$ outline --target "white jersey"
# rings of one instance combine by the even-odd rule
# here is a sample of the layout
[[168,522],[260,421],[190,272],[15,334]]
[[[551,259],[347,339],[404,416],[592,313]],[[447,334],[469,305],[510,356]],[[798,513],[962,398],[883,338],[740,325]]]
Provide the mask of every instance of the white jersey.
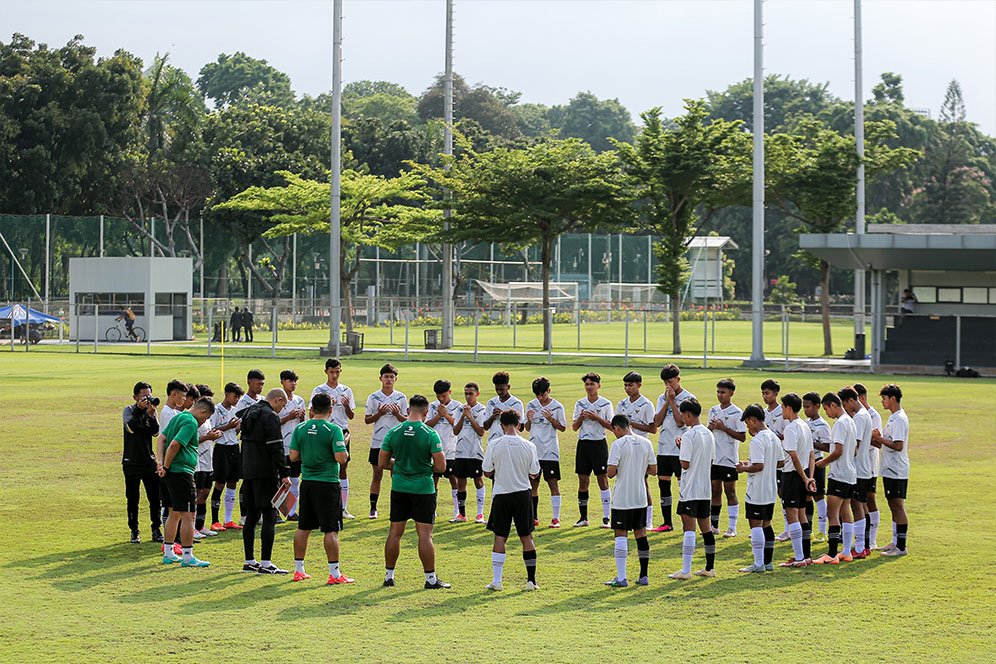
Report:
[[808,425],[798,418],[797,418],[791,421],[786,421],[782,445],[785,455],[785,463],[781,471],[788,473],[795,473],[796,469],[789,456],[789,452],[795,452],[804,471],[808,477],[810,456],[814,449],[812,435]]
[[[164,432],[170,421],[178,414],[183,411],[175,409],[168,405],[164,404],[159,417],[160,432]],[[167,446],[172,441],[166,441]]]
[[657,463],[653,446],[648,439],[638,434],[634,433],[619,438],[613,442],[609,452],[608,465],[617,467],[617,472],[611,498],[611,508],[619,510],[642,509],[647,507],[647,495],[645,483],[647,468]]
[[689,469],[683,470],[679,481],[680,501],[705,500],[711,500],[711,469],[715,456],[715,443],[712,433],[703,425],[699,424],[686,430],[681,437],[681,445],[679,453],[679,460],[689,462]]
[[[474,429],[467,420],[467,415],[462,411],[457,415],[465,420],[457,437],[456,459],[473,459],[484,460],[483,435],[478,435]],[[470,416],[482,429],[485,419],[485,406],[477,402],[471,409]]]
[[[872,458],[873,470],[873,477],[880,477],[881,449],[876,447],[871,447],[870,453]],[[874,408],[867,409],[872,420],[873,429],[877,430],[880,434],[883,433],[882,419],[880,413]]]
[[[395,404],[399,407],[401,416],[406,417],[408,412],[408,401],[405,394],[396,390],[389,395],[385,394],[381,389],[370,395],[366,401],[365,412],[368,416],[375,413],[383,403]],[[379,449],[387,432],[401,423],[392,413],[386,413],[373,422],[373,432],[371,442],[371,449]]]
[[311,393],[308,402],[309,407],[315,394],[327,394],[332,400],[331,421],[345,431],[349,429],[349,420],[345,408],[340,401],[343,396],[347,397],[350,411],[356,412],[356,404],[352,390],[347,386],[340,384],[335,387],[331,387],[326,382],[315,387]]
[[203,441],[199,440],[213,429],[210,420],[207,420],[198,427],[197,436],[198,434],[198,458],[196,472],[213,472],[213,447],[215,441],[209,440]]
[[[615,414],[610,400],[600,396],[593,402],[586,396],[576,402],[572,419],[576,419],[584,411],[594,412],[600,417],[610,422]],[[578,430],[578,440],[595,441],[605,440],[607,429],[597,421],[591,420],[583,420]]]
[[527,414],[532,411],[532,417],[529,421],[530,438],[537,448],[538,458],[543,461],[559,461],[560,457],[558,431],[541,411],[548,410],[556,421],[566,428],[567,424],[565,409],[561,403],[554,398],[545,406],[541,405],[538,398],[530,401],[526,407]]
[[[487,401],[485,409],[485,420],[490,419],[497,408],[503,411],[510,410],[516,410],[519,414],[520,422],[524,423],[525,419],[525,414],[522,402],[514,396],[509,394],[504,402],[497,396],[493,397]],[[500,421],[500,417],[495,417],[491,425],[488,430],[489,440],[500,437],[504,435]]]
[[281,425],[281,431],[285,456],[289,456],[291,440],[296,427],[307,419],[307,406],[303,397],[295,393],[287,402],[278,414],[281,420],[288,415],[294,410],[299,408],[304,409],[305,413],[303,417],[293,419],[289,420]]
[[[679,456],[678,448],[675,442],[677,438],[683,434],[686,428],[676,422],[667,401],[666,393],[659,396],[656,406],[656,411],[660,412],[663,408],[666,411],[659,435],[657,455],[665,456]],[[675,406],[679,407],[684,400],[695,397],[688,391],[684,389],[674,397]]]
[[235,407],[235,412],[238,414],[247,409],[262,399],[262,394],[253,397],[246,392],[238,401]]
[[908,416],[902,408],[891,414],[885,426],[884,437],[888,438],[893,441],[903,441],[903,448],[899,452],[883,445],[882,449],[882,477],[893,479],[908,479],[910,467],[908,452],[909,444],[909,423]]
[[856,441],[857,447],[855,461],[856,476],[861,479],[869,479],[875,477],[871,441],[871,434],[873,427],[873,421],[866,408],[860,407],[853,417],[856,431]]
[[[652,426],[654,416],[656,413],[653,402],[641,394],[634,402],[627,396],[620,400],[616,406],[615,413],[627,416],[632,424],[634,423],[646,426]],[[646,437],[649,434],[633,429],[635,434]]]
[[[456,458],[457,448],[457,438],[453,432],[453,425],[443,417],[441,416],[432,428],[436,431],[440,438],[445,456],[447,460],[452,460]],[[461,416],[461,412],[463,408],[463,404],[452,398],[445,407],[447,411],[453,419],[454,423],[458,421]],[[430,420],[436,417],[437,413],[443,407],[437,399],[430,404],[426,419]]]
[[783,417],[782,406],[779,404],[775,404],[775,408],[772,409],[764,408],[765,418],[765,424],[766,428],[774,433],[778,438],[782,438],[786,422]]
[[[739,459],[739,441],[723,431],[716,429],[712,431],[716,446],[716,457],[715,466],[735,467]],[[745,423],[741,421],[743,410],[732,403],[725,408],[718,404],[713,406],[709,411],[708,416],[709,421],[717,420],[721,422],[728,428],[736,432],[746,432]]]
[[745,502],[755,505],[763,505],[774,504],[777,499],[777,464],[781,459],[783,451],[780,441],[771,431],[764,429],[751,438],[749,445],[749,465],[760,463],[764,466],[759,472],[748,473]]
[[[215,405],[215,410],[210,419],[211,428],[220,428],[228,423],[236,417],[235,413],[236,406],[229,408],[225,407],[223,403],[219,403]],[[238,438],[236,429],[235,427],[222,431],[222,436],[214,443],[217,445],[238,445]]]
[[504,435],[490,439],[482,465],[484,472],[494,472],[493,495],[498,495],[531,490],[530,475],[537,475],[541,472],[535,445],[517,435]]
[[847,484],[855,484],[857,479],[856,469],[854,461],[857,447],[856,432],[853,419],[844,412],[835,422],[831,432],[832,445],[831,452],[838,443],[843,446],[843,453],[830,464],[827,476],[829,480],[833,480]]
[[[831,442],[831,429],[825,420],[818,416],[814,419],[808,419],[807,421],[812,437],[813,443],[820,443],[829,445]],[[816,459],[819,460],[823,458],[823,451],[814,447]]]

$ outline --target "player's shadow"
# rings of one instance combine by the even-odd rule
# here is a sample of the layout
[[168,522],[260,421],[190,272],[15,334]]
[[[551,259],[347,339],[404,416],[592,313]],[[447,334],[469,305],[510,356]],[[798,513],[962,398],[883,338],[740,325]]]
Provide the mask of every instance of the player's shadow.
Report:
[[312,600],[318,593],[327,593],[327,601],[324,605],[316,606],[310,603],[305,611],[299,606],[286,607],[275,615],[281,622],[296,620],[312,620],[316,618],[334,618],[346,615],[361,613],[375,603],[394,601],[408,602],[410,598],[425,592],[420,586],[407,590],[396,588],[384,588],[378,580],[376,587],[358,589],[354,586],[330,588],[323,585],[310,587],[302,592],[308,593],[306,600]]

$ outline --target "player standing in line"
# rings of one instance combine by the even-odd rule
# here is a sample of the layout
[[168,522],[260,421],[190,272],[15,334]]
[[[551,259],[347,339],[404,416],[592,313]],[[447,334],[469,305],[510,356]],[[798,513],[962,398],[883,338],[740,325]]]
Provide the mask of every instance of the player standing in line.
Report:
[[910,466],[908,453],[909,431],[909,419],[901,405],[902,391],[898,385],[890,384],[882,387],[880,394],[883,406],[891,413],[883,433],[873,435],[873,441],[882,448],[882,470],[884,491],[892,514],[893,530],[893,542],[879,552],[882,556],[899,557],[907,555],[908,517],[905,508]]
[[668,576],[673,579],[686,580],[691,578],[691,566],[696,542],[695,531],[697,525],[703,537],[706,559],[705,569],[696,571],[695,575],[706,577],[715,577],[715,536],[712,532],[710,521],[711,483],[711,470],[715,457],[715,443],[712,433],[700,422],[701,404],[693,397],[683,401],[678,408],[683,418],[686,431],[675,441],[679,448],[679,458],[682,470],[682,476],[679,483],[680,498],[677,510],[683,521],[682,569]]
[[485,524],[483,513],[486,495],[482,465],[484,454],[482,439],[484,434],[485,406],[478,401],[480,391],[477,383],[470,382],[465,385],[464,392],[466,402],[457,414],[457,421],[453,428],[457,446],[455,464],[458,491],[466,495],[468,479],[472,478],[475,486],[477,515],[474,523]]
[[[657,433],[658,427],[653,423],[656,412],[653,402],[641,394],[642,382],[642,375],[634,371],[630,371],[623,377],[624,389],[626,396],[618,402],[615,410],[616,414],[626,415],[629,420],[632,431],[649,439],[650,435]],[[644,482],[647,487],[646,529],[653,529],[653,503],[646,477]],[[653,462],[656,468],[656,457]]]
[[380,370],[381,389],[371,394],[366,400],[364,423],[374,425],[368,461],[372,467],[372,477],[369,496],[370,504],[369,519],[376,519],[378,515],[377,508],[384,468],[379,462],[379,451],[385,436],[389,430],[405,419],[408,413],[407,398],[405,394],[394,389],[398,376],[398,369],[391,364],[385,364]]
[[523,405],[519,399],[510,393],[510,377],[508,371],[500,371],[493,374],[492,381],[497,396],[489,399],[486,405],[484,428],[488,430],[489,436],[500,437],[503,433],[499,419],[502,412],[509,410],[514,410],[519,414],[520,422],[524,421],[525,417]]
[[[214,481],[213,454],[214,443],[222,436],[222,432],[214,428],[210,418],[198,427],[198,454],[197,467],[195,472],[196,510],[194,533],[195,541],[211,536],[215,536],[219,533],[205,526],[207,513],[207,499]],[[211,398],[213,403],[214,392],[210,387],[204,384],[199,384],[195,386],[200,398]]]
[[[342,370],[341,361],[335,358],[328,358],[325,363],[326,382],[314,388],[309,398],[311,398],[320,393],[327,394],[332,402],[331,421],[342,429],[348,454],[350,452],[350,440],[349,421],[355,417],[356,404],[352,390],[339,382]],[[344,519],[353,519],[356,517],[348,511],[349,484],[347,471],[349,460],[348,456],[346,462],[339,464],[342,509]]]
[[745,496],[745,514],[751,529],[750,536],[754,563],[739,570],[744,573],[762,573],[773,570],[774,532],[771,525],[777,493],[777,474],[782,463],[783,449],[777,437],[765,427],[765,410],[758,404],[751,404],[744,410],[742,418],[751,437],[747,461],[739,461],[737,471],[748,475]]
[[[225,393],[223,401],[217,404],[211,419],[212,427],[223,433],[215,443],[213,457],[214,478],[215,482],[211,497],[212,523],[211,529],[217,532],[242,529],[240,525],[233,520],[237,483],[241,476],[241,455],[239,449],[238,431],[241,421],[235,414],[237,403],[244,393],[238,383],[231,382],[225,385]],[[219,519],[219,510],[221,502],[224,489],[224,520]]]
[[298,526],[294,536],[295,582],[312,578],[305,572],[304,561],[311,531],[317,528],[322,532],[329,570],[327,585],[348,584],[354,581],[341,573],[340,566],[338,533],[343,528],[339,466],[348,456],[341,428],[329,420],[333,402],[328,394],[320,393],[311,399],[312,417],[295,428],[290,441],[289,460],[301,465],[300,504]]
[[682,387],[679,367],[673,364],[669,364],[662,369],[660,376],[665,385],[665,392],[658,397],[654,425],[660,428],[660,433],[657,452],[658,481],[663,521],[661,525],[650,532],[673,532],[672,509],[671,476],[676,477],[680,481],[682,472],[676,440],[681,436],[685,428],[684,421],[678,407],[684,401],[695,396]]
[[602,528],[610,528],[609,520],[611,495],[606,474],[608,455],[606,431],[611,428],[611,419],[614,414],[611,402],[597,393],[600,388],[600,377],[598,373],[590,372],[581,377],[587,395],[576,402],[573,415],[572,429],[578,433],[575,467],[579,482],[578,498],[580,514],[580,518],[574,525],[578,527],[588,526],[588,506],[590,475],[594,472],[600,491],[603,510]]
[[793,548],[793,556],[791,560],[781,564],[782,567],[805,567],[812,564],[811,551],[811,528],[806,515],[807,496],[815,492],[816,488],[814,479],[815,459],[810,429],[797,415],[802,409],[802,400],[796,393],[789,393],[781,397],[783,417],[785,423],[782,445],[786,458],[782,470],[782,505],[786,512],[787,529]]
[[[866,524],[864,549],[869,552],[878,549],[877,542],[877,536],[880,520],[880,514],[876,503],[877,483],[881,470],[881,448],[872,444],[869,449],[872,461],[872,476],[869,490],[867,494],[866,513]],[[858,400],[867,411],[871,418],[873,431],[883,432],[883,424],[881,416],[877,409],[870,405],[867,398],[867,387],[861,383],[855,383],[853,387],[858,394]]]
[[[765,405],[765,422],[766,428],[776,435],[782,441],[785,424],[782,414],[782,408],[779,400],[780,386],[778,382],[772,379],[766,379],[760,386],[762,399]],[[786,528],[774,538],[778,542],[787,541],[789,537]],[[778,497],[782,496],[782,474],[778,473],[776,478],[778,485]],[[787,519],[786,512],[783,508],[783,519],[787,529]]]
[[[826,393],[821,400],[824,410],[828,417],[835,420],[831,433],[831,443],[828,450],[829,454],[817,463],[817,467],[828,467],[827,503],[828,507],[829,537],[828,553],[814,560],[814,564],[836,564],[853,561],[849,549],[853,535],[853,519],[850,506],[850,498],[853,494],[856,475],[854,460],[857,444],[854,421],[844,411],[840,397],[833,393]],[[845,547],[840,550],[842,543]]]
[[413,395],[406,411],[407,420],[386,432],[379,450],[379,466],[392,472],[390,515],[390,528],[385,548],[386,572],[384,586],[395,586],[394,572],[400,552],[400,543],[409,519],[414,520],[418,537],[418,551],[425,575],[424,589],[443,589],[452,587],[438,578],[435,572],[435,552],[432,536],[436,507],[436,495],[433,483],[433,474],[445,470],[446,462],[438,434],[424,423],[429,404],[425,396]]
[[846,388],[837,393],[842,398],[842,405],[855,424],[857,449],[854,461],[857,481],[851,499],[853,518],[854,550],[844,550],[856,559],[864,559],[871,553],[864,548],[865,543],[867,508],[867,497],[874,484],[874,472],[872,456],[871,438],[873,427],[872,419],[867,411],[861,404],[856,391],[852,388]]
[[647,438],[634,432],[628,417],[624,414],[616,414],[612,420],[612,430],[616,438],[610,450],[607,471],[607,477],[616,479],[612,497],[611,521],[614,532],[614,554],[616,566],[616,577],[604,584],[611,587],[627,587],[628,583],[626,568],[628,553],[628,532],[633,531],[638,551],[640,572],[637,583],[643,586],[649,585],[648,572],[650,553],[646,524],[646,509],[642,506],[646,491],[646,476],[656,474],[656,456],[652,445]]
[[[299,377],[293,370],[283,370],[280,374],[280,380],[282,388],[287,396],[287,402],[278,414],[280,419],[284,450],[290,472],[290,492],[298,501],[301,472],[301,464],[299,460],[295,462],[290,460],[290,444],[295,428],[305,420],[307,405],[303,397],[295,393]],[[288,521],[298,521],[296,502],[288,514]]]
[[262,399],[262,393],[265,383],[265,377],[262,371],[255,369],[251,369],[247,374],[247,390],[240,398],[236,406],[236,414],[240,419],[244,417],[244,411]]
[[719,522],[724,492],[727,500],[728,518],[728,528],[723,537],[728,538],[737,536],[737,524],[739,513],[739,503],[736,491],[736,485],[739,476],[736,467],[739,461],[739,444],[746,440],[746,427],[742,420],[743,411],[731,401],[736,389],[735,383],[730,377],[717,382],[717,398],[719,403],[711,408],[708,415],[708,428],[713,434],[716,446],[716,461],[711,470],[712,491],[711,518],[713,534],[719,534]]
[[830,427],[820,415],[821,396],[815,392],[808,392],[803,397],[803,408],[811,434],[814,448],[815,460],[817,464],[814,471],[814,479],[816,483],[816,491],[807,504],[807,519],[811,525],[813,521],[813,507],[814,501],[817,520],[818,532],[812,538],[812,543],[825,543],[827,532],[826,471],[825,467],[821,467],[818,463],[823,457],[823,452],[830,450],[831,436]]
[[448,380],[437,380],[432,388],[437,399],[430,404],[426,424],[436,431],[442,443],[447,465],[444,472],[434,476],[434,486],[438,486],[439,477],[446,477],[450,483],[453,506],[453,514],[450,523],[466,523],[466,489],[461,496],[455,471],[455,465],[457,444],[454,426],[462,411],[463,405],[452,398],[452,386]]
[[[172,419],[184,410],[187,397],[188,384],[177,379],[173,379],[166,386],[167,398],[160,415],[160,429],[157,438],[155,451],[156,459],[161,461],[164,457],[169,441],[164,432]],[[160,496],[162,509],[161,520],[164,526],[172,509],[169,490],[164,476],[160,475]],[[172,545],[174,554],[180,556],[182,549],[177,530]],[[164,553],[166,551],[168,540],[163,546]]]
[[503,569],[506,558],[506,544],[513,521],[523,548],[522,554],[528,578],[523,590],[534,591],[540,589],[536,582],[536,553],[532,535],[534,528],[534,512],[531,502],[531,481],[539,476],[540,466],[535,445],[519,436],[519,414],[513,410],[507,410],[499,416],[504,435],[497,438],[490,438],[482,465],[485,475],[494,480],[492,505],[486,528],[494,533],[492,556],[493,581],[485,587],[495,592],[503,589]]
[[[566,431],[566,413],[562,404],[550,396],[551,390],[550,381],[545,377],[539,377],[532,382],[532,390],[535,396],[526,406],[526,428],[529,432],[531,441],[536,446],[542,477],[548,485],[551,495],[552,517],[549,528],[561,528],[560,515],[562,500],[559,487],[561,476],[558,432]],[[531,479],[531,490],[534,526],[538,526],[538,493],[540,477]]]

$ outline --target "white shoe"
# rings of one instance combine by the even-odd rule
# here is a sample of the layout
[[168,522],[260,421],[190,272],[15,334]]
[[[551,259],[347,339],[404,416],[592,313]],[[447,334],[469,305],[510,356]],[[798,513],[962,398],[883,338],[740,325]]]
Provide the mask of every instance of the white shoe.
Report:
[[216,532],[206,527],[199,531],[201,535],[210,537],[211,536],[215,536],[219,534]]
[[753,564],[739,570],[739,572],[744,573],[756,573],[763,574],[766,570],[764,565],[757,565]]
[[196,541],[203,540],[206,536],[200,531],[195,531],[193,535],[193,539]]
[[694,575],[702,577],[713,578],[716,576],[715,570],[709,570],[703,569],[695,572],[694,571]]
[[539,586],[531,581],[527,581],[523,589],[525,591],[535,591],[539,590]]
[[343,509],[342,515],[343,519],[356,519],[356,516],[351,513],[347,510]]
[[503,583],[497,583],[493,582],[486,585],[486,590],[495,591],[499,591],[503,590]]
[[720,531],[719,529],[714,527],[714,528],[711,529],[711,533],[715,536],[716,536],[720,535]]
[[881,556],[892,557],[901,557],[907,555],[907,549],[902,549],[894,548],[880,551],[879,553]]
[[693,578],[691,573],[684,573],[680,571],[668,575],[670,579],[679,580],[689,580]]
[[783,532],[775,537],[775,541],[782,542],[787,541],[791,538],[790,537],[785,530]]
[[376,510],[369,512],[369,516],[368,518],[372,520],[378,518],[378,512]]
[[239,525],[243,526],[245,525],[246,517],[244,516],[242,516],[239,521]]
[[734,528],[729,528],[723,535],[724,538],[732,538],[737,536],[737,532]]

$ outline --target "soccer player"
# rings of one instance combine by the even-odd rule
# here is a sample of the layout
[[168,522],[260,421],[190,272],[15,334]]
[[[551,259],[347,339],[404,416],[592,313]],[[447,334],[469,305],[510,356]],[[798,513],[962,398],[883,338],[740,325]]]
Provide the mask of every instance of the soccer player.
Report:
[[393,389],[398,377],[398,369],[391,364],[385,364],[380,370],[381,389],[371,394],[366,400],[364,423],[374,425],[368,461],[372,467],[372,477],[369,494],[370,505],[369,518],[375,520],[378,516],[377,506],[383,474],[383,467],[379,462],[379,451],[385,436],[391,428],[404,421],[407,415],[407,398],[404,393]]
[[[156,444],[155,454],[158,461],[164,458],[166,449],[170,441],[166,438],[165,431],[172,419],[183,410],[187,395],[188,385],[183,381],[174,378],[166,386],[167,399],[160,414],[160,429]],[[170,501],[170,494],[164,477],[160,474],[160,485],[161,521],[165,524],[172,508]],[[172,542],[173,552],[177,555],[181,555],[182,547],[179,541],[179,533],[177,530],[176,537]],[[168,545],[164,543],[164,551]]]
[[452,386],[450,381],[440,379],[435,382],[433,388],[436,400],[430,403],[426,424],[434,429],[440,437],[448,465],[442,474],[434,475],[434,486],[438,486],[439,477],[446,477],[450,484],[453,507],[453,514],[450,523],[466,523],[466,490],[459,491],[455,468],[457,442],[454,432],[454,426],[462,411],[463,404],[452,398]]
[[[299,488],[301,473],[301,462],[290,462],[290,444],[295,428],[305,420],[306,408],[307,404],[302,396],[295,394],[299,378],[293,370],[283,370],[280,374],[280,380],[282,388],[287,396],[287,402],[278,414],[280,420],[284,451],[290,471],[290,490],[295,499],[299,499]],[[298,520],[296,504],[291,509],[288,515],[288,520],[293,521]]]
[[138,524],[139,500],[139,486],[144,485],[149,507],[153,542],[162,542],[159,479],[156,473],[156,457],[152,448],[152,439],[158,435],[160,428],[156,408],[151,401],[152,395],[151,384],[140,381],[133,386],[133,403],[125,407],[122,414],[123,422],[123,440],[122,467],[125,480],[128,524],[131,536],[130,543],[141,543]]
[[[880,520],[880,514],[876,503],[877,481],[881,471],[881,452],[880,447],[871,444],[869,451],[872,461],[872,477],[867,495],[866,512],[866,524],[864,549],[868,551],[877,550],[877,536]],[[853,387],[857,393],[859,402],[866,409],[872,420],[872,430],[881,433],[883,430],[881,414],[868,402],[866,386],[861,383],[855,383]]]
[[482,464],[484,457],[484,451],[482,440],[484,434],[485,406],[478,401],[479,389],[477,383],[469,382],[464,387],[464,394],[466,401],[457,417],[457,421],[453,428],[453,432],[456,437],[456,457],[454,465],[457,482],[457,488],[466,498],[467,482],[472,477],[476,491],[476,501],[477,515],[474,522],[481,524],[486,523],[483,514],[486,494]]
[[[765,405],[765,422],[766,428],[776,435],[780,441],[783,437],[783,432],[785,425],[782,412],[782,407],[779,401],[780,386],[778,382],[772,379],[767,379],[760,385],[762,400]],[[776,535],[775,541],[781,542],[789,539],[787,529]],[[782,473],[777,473],[778,495],[781,496]],[[787,520],[786,512],[783,508],[783,518],[787,528]]]
[[537,558],[532,536],[534,528],[534,512],[531,502],[531,480],[539,477],[540,466],[535,445],[519,436],[519,414],[514,410],[505,410],[499,420],[505,435],[489,439],[482,466],[486,476],[494,480],[492,505],[486,528],[494,533],[492,556],[493,581],[485,588],[494,591],[502,590],[503,569],[506,558],[506,544],[513,521],[522,546],[522,554],[528,578],[523,590],[534,591],[539,589],[535,579]]
[[588,526],[588,506],[590,475],[594,473],[600,490],[603,510],[602,528],[610,528],[609,520],[611,495],[606,474],[608,455],[606,430],[611,429],[611,419],[614,414],[611,402],[597,393],[600,388],[600,377],[598,373],[590,372],[581,377],[587,395],[576,402],[573,415],[572,429],[578,433],[576,452],[575,471],[578,476],[579,484],[578,498],[580,514],[580,518],[574,525],[578,527]]
[[[205,527],[208,495],[214,482],[213,461],[213,449],[215,442],[222,436],[222,432],[214,429],[210,419],[199,426],[198,431],[198,458],[195,476],[196,502],[196,511],[194,533],[195,541],[208,536],[216,536],[218,532]],[[199,384],[195,386],[200,398],[211,398],[213,403],[214,392],[208,385]]]
[[[815,392],[808,392],[803,397],[803,408],[811,434],[816,462],[823,458],[823,452],[830,450],[831,436],[831,428],[820,415],[821,396]],[[817,464],[814,471],[814,479],[816,483],[816,491],[807,504],[807,519],[811,525],[813,521],[813,507],[814,501],[817,519],[818,533],[811,538],[813,543],[826,543],[827,528],[826,469]]]
[[759,404],[751,404],[744,410],[742,418],[751,437],[747,461],[739,461],[737,471],[748,475],[745,497],[745,514],[751,529],[750,537],[754,563],[739,570],[744,573],[763,573],[767,571],[774,571],[773,558],[775,535],[771,525],[777,494],[777,475],[782,464],[783,449],[778,438],[765,427],[765,411]]
[[808,521],[805,510],[808,495],[815,492],[816,484],[814,479],[815,459],[810,428],[797,416],[802,409],[802,400],[796,393],[789,393],[781,397],[782,412],[784,423],[782,446],[785,454],[782,470],[782,505],[786,512],[787,529],[793,548],[793,558],[780,566],[801,568],[812,564],[811,553],[811,526]]
[[241,418],[244,417],[243,411],[262,399],[262,393],[265,382],[265,377],[262,371],[255,369],[251,369],[247,374],[247,390],[240,399],[236,406],[236,415]]
[[[531,441],[536,447],[541,470],[541,477],[548,485],[551,495],[552,517],[549,528],[561,528],[560,515],[562,500],[559,487],[561,476],[558,432],[566,431],[566,412],[561,403],[550,396],[551,388],[550,381],[545,377],[539,377],[532,382],[532,390],[535,396],[526,406],[526,428],[529,432]],[[540,477],[532,478],[532,498],[534,525],[538,525],[538,492]]]
[[446,462],[439,435],[424,422],[430,404],[424,396],[413,395],[406,410],[406,421],[389,430],[385,435],[379,449],[379,467],[392,472],[390,515],[390,528],[385,548],[385,560],[386,572],[384,586],[395,586],[395,569],[400,550],[400,543],[409,519],[414,520],[418,538],[418,551],[425,575],[424,589],[443,589],[452,587],[438,578],[435,572],[435,551],[432,539],[432,533],[436,507],[436,496],[432,474],[445,471]]
[[859,559],[866,558],[871,552],[865,549],[865,541],[867,517],[867,497],[874,486],[874,465],[872,454],[871,438],[873,429],[873,420],[858,398],[857,391],[852,387],[839,391],[844,409],[854,422],[855,426],[857,447],[854,461],[857,480],[851,500],[854,533],[854,550],[844,550],[854,558]]
[[616,478],[612,499],[611,521],[614,532],[614,552],[616,567],[616,577],[604,584],[613,587],[627,587],[628,583],[626,568],[628,553],[628,533],[632,530],[636,542],[640,567],[640,572],[637,583],[643,586],[649,585],[648,571],[650,551],[646,525],[646,510],[643,504],[646,493],[646,476],[656,474],[656,456],[652,445],[647,438],[634,432],[628,417],[624,414],[616,414],[611,421],[613,434],[617,437],[610,449],[606,476]]
[[340,569],[338,533],[343,529],[339,467],[348,457],[341,428],[330,420],[333,399],[326,393],[318,393],[311,400],[312,417],[295,428],[290,441],[289,460],[301,465],[301,474],[298,528],[294,536],[295,582],[312,578],[305,571],[304,561],[311,531],[317,528],[323,533],[329,572],[327,585],[348,584],[354,580],[343,575]]
[[[237,435],[241,421],[235,414],[238,402],[244,393],[237,383],[231,382],[225,385],[223,401],[217,404],[211,420],[212,427],[223,434],[216,440],[213,453],[214,487],[211,497],[212,521],[211,530],[218,532],[242,529],[240,525],[233,520],[237,484],[241,476],[241,457]],[[224,490],[224,520],[219,518],[222,496]]]
[[710,409],[708,416],[708,429],[712,431],[716,446],[716,461],[711,471],[712,492],[711,511],[711,522],[714,535],[719,534],[719,523],[723,494],[727,497],[728,529],[723,534],[724,538],[736,537],[739,512],[739,505],[736,489],[738,474],[736,467],[739,460],[739,443],[746,441],[746,427],[742,420],[743,411],[731,401],[737,387],[731,377],[719,381],[716,386],[718,403]]
[[669,364],[662,369],[660,376],[665,385],[665,392],[658,397],[654,425],[660,428],[660,433],[657,452],[658,481],[663,523],[650,532],[673,532],[672,509],[671,476],[676,477],[680,481],[682,472],[676,440],[682,435],[685,425],[678,407],[682,402],[695,396],[682,386],[679,368],[673,364]]
[[[338,358],[328,358],[325,363],[326,382],[314,388],[310,396],[312,399],[316,394],[323,393],[329,395],[332,402],[331,421],[342,429],[345,441],[346,451],[350,453],[350,440],[349,421],[354,419],[356,407],[353,391],[347,386],[340,383],[342,364]],[[348,511],[349,484],[348,477],[348,471],[349,457],[346,462],[339,464],[342,509],[344,519],[353,519],[356,517]]]
[[[831,443],[828,450],[829,454],[821,459],[816,466],[828,468],[827,504],[828,508],[829,536],[828,553],[814,560],[814,564],[837,564],[854,560],[850,555],[850,547],[853,536],[853,520],[850,505],[850,501],[857,478],[854,463],[857,442],[854,422],[843,409],[841,398],[838,394],[826,393],[820,401],[828,417],[835,420],[831,433]],[[843,543],[843,550],[839,550]]]
[[873,433],[873,442],[882,448],[882,470],[884,491],[892,514],[893,530],[893,543],[879,551],[881,555],[892,557],[906,556],[907,550],[908,517],[905,508],[910,465],[908,453],[909,425],[908,417],[901,405],[902,391],[897,384],[884,385],[880,392],[883,406],[890,414],[883,433]]
[[493,374],[492,381],[497,396],[487,400],[484,427],[489,431],[489,440],[491,436],[497,437],[503,435],[500,420],[500,414],[506,410],[514,410],[519,414],[520,422],[525,419],[524,410],[522,402],[510,392],[510,377],[508,371],[500,371]]
[[165,526],[165,542],[174,542],[179,531],[182,548],[182,558],[177,556],[169,546],[164,549],[162,564],[180,562],[182,567],[208,567],[210,563],[196,558],[193,554],[193,516],[196,501],[194,479],[194,474],[197,463],[198,427],[209,419],[215,407],[209,398],[197,400],[190,411],[181,412],[172,418],[163,435],[170,441],[163,456],[157,456],[157,473],[164,481],[170,497],[171,512]]
[[[265,398],[247,409],[242,417],[242,445],[243,479],[241,487],[241,498],[245,519],[244,528],[242,533],[245,557],[243,571],[264,574],[287,574],[288,572],[272,564],[271,557],[274,538],[277,511],[271,503],[280,486],[290,486],[289,474],[290,470],[284,452],[279,413],[286,404],[287,396],[280,387],[269,391]],[[261,519],[261,559],[257,562],[254,556],[255,526]]]
[[686,430],[675,442],[678,447],[682,474],[679,484],[680,499],[677,510],[683,521],[682,569],[668,576],[673,579],[686,580],[691,578],[691,566],[696,542],[695,531],[697,523],[703,537],[706,559],[705,569],[696,571],[695,575],[706,577],[715,577],[715,536],[712,532],[710,520],[711,486],[711,468],[715,459],[715,445],[713,434],[700,422],[701,404],[693,397],[684,400],[678,408],[683,419]]
[[[624,389],[626,396],[618,402],[614,413],[626,415],[630,422],[631,429],[638,434],[648,438],[652,434],[656,433],[658,428],[654,423],[655,410],[654,403],[641,394],[642,382],[642,375],[634,371],[630,371],[623,378]],[[647,498],[646,523],[647,529],[653,528],[653,501],[647,485]]]

